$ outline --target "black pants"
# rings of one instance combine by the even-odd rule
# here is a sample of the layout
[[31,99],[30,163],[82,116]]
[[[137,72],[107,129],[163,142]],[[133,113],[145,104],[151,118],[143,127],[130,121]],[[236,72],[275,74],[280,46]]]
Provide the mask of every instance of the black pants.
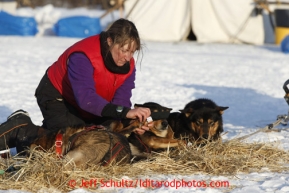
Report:
[[86,120],[81,117],[78,112],[76,108],[69,104],[54,87],[48,77],[47,73],[45,73],[36,90],[35,94],[36,98],[44,119],[42,127],[49,130],[53,131],[57,131],[61,129],[64,129],[68,127],[76,127],[94,124],[101,124],[107,120],[107,118],[99,117],[93,120]]
[[73,106],[69,104],[63,99],[61,95],[54,87],[48,77],[46,72],[39,84],[36,90],[35,95],[36,98],[44,119],[42,127],[43,127],[52,131],[55,131],[69,127],[85,126],[85,121],[81,119],[78,115],[77,110]]

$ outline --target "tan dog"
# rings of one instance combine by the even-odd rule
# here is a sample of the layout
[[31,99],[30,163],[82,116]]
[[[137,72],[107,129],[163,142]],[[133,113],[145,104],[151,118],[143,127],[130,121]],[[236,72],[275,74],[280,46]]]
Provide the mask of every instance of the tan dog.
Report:
[[137,120],[132,120],[114,121],[108,126],[110,130],[124,135],[127,137],[131,147],[132,155],[143,156],[143,152],[149,152],[153,150],[165,149],[171,147],[178,147],[181,141],[174,138],[174,133],[170,126],[166,120],[169,115],[171,108],[164,107],[156,103],[148,102],[143,104],[135,104],[134,106],[135,108],[142,107],[150,108],[152,115],[153,123],[153,127],[149,127],[149,131],[147,131],[142,135],[138,135],[133,132],[135,128],[140,128],[143,124],[147,125],[149,122],[141,123]]
[[74,128],[67,128],[63,131],[58,131],[60,132],[47,135],[47,134],[40,137],[34,141],[30,148],[35,148],[36,146],[40,146],[46,150],[50,149],[55,143],[56,152],[60,157],[64,156],[65,158],[74,162],[76,166],[87,166],[87,164],[100,164],[105,166],[109,164],[120,164],[129,163],[131,159],[131,151],[128,142],[125,137],[120,134],[115,133],[104,130],[95,126],[90,127]]

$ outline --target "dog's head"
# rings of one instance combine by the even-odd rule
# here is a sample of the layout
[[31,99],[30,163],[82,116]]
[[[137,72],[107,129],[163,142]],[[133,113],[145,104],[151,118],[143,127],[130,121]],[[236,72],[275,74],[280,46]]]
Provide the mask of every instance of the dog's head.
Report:
[[156,136],[161,137],[169,137],[167,136],[173,137],[173,132],[171,128],[168,123],[167,119],[172,109],[167,107],[162,106],[157,103],[151,102],[146,102],[148,103],[140,104],[136,104],[135,103],[134,108],[143,107],[149,108],[151,112],[151,116],[153,120],[153,124],[154,123],[152,127],[149,127],[150,131],[151,132],[155,134]]
[[217,106],[216,104],[207,100],[205,102],[203,101],[197,101],[197,103],[190,103],[192,104],[186,106],[184,110],[180,110],[185,116],[187,121],[187,125],[190,127],[194,134],[194,138],[197,138],[199,141],[204,139],[207,140],[215,140],[219,138],[221,132],[223,132],[223,126],[222,115],[225,110],[229,108],[227,107]]
[[63,140],[62,138],[64,144],[67,145],[69,141],[71,136],[73,136],[73,135],[85,130],[85,127],[68,127],[66,128],[59,131],[58,130],[58,135],[59,133],[63,135],[62,136]]

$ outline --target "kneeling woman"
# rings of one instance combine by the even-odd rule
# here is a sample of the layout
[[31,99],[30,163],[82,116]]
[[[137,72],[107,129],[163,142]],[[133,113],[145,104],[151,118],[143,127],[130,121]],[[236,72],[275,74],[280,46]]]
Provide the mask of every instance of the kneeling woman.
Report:
[[[137,29],[131,21],[124,19],[119,19],[113,23],[108,30],[97,35],[86,38],[76,43],[70,47],[60,56],[56,62],[49,67],[36,90],[35,96],[44,118],[43,123],[43,127],[49,130],[58,130],[70,126],[81,126],[92,123],[96,124],[100,124],[107,119],[115,118],[124,119],[138,119],[143,122],[151,113],[148,108],[143,108],[131,109],[131,103],[132,89],[136,86],[134,85],[135,77],[135,61],[133,57],[134,53],[141,50],[141,44]],[[145,126],[136,130],[137,133],[141,134],[149,128]]]

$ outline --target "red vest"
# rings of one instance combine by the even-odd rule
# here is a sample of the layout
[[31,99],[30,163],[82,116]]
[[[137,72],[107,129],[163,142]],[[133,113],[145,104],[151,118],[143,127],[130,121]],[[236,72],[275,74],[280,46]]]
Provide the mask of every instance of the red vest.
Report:
[[126,74],[115,74],[111,72],[105,67],[103,59],[101,54],[100,41],[100,35],[96,35],[84,39],[76,43],[67,49],[58,59],[54,64],[52,64],[48,70],[48,76],[50,80],[54,86],[60,93],[66,101],[79,109],[74,96],[71,85],[69,81],[67,71],[67,67],[68,59],[71,54],[75,52],[81,52],[85,54],[89,59],[94,69],[93,77],[95,82],[96,93],[105,99],[110,102],[113,99],[115,92],[131,74],[135,68],[134,63],[135,63],[133,57],[130,62],[130,71]]

